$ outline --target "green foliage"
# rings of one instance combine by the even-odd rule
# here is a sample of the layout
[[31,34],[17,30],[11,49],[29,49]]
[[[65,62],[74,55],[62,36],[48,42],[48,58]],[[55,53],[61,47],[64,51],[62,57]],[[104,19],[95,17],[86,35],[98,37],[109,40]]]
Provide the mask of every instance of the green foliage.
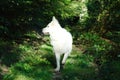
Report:
[[73,52],[67,61],[65,65],[65,69],[62,71],[63,75],[63,79],[68,80],[95,80],[93,79],[99,80],[97,76],[99,75],[95,74],[98,72],[94,70],[97,69],[97,68],[93,62],[93,57],[89,55],[83,54],[82,55],[79,51],[73,50]]
[[[19,57],[20,57],[18,62],[17,60],[17,62],[13,64],[13,63],[11,60],[12,63],[8,73],[4,76],[3,80],[22,80],[20,79],[25,80],[34,80],[32,79],[39,80],[45,80],[49,78],[49,80],[52,76],[52,72],[50,72],[51,64],[48,60],[46,56],[45,58],[44,55],[47,54],[47,52],[45,53],[45,50],[43,53],[43,50],[48,48],[49,50],[49,46],[43,49],[43,48],[40,44],[36,42],[35,44],[33,40],[33,43],[29,42],[30,41],[26,41],[22,44],[17,44],[16,48],[17,46],[21,51],[18,56]],[[10,58],[6,58],[6,61],[10,60],[8,59]],[[11,57],[14,55],[9,55],[9,57]],[[15,51],[12,52],[16,53]],[[35,45],[34,46],[34,47],[31,46]],[[12,59],[15,60],[15,58]],[[39,48],[38,50],[36,49]]]
[[[61,79],[64,80],[116,80],[116,78],[119,80],[119,70],[120,63],[119,65],[120,48],[119,50],[120,44],[120,26],[119,28],[120,18],[120,0],[1,0],[0,5],[0,42],[0,73],[4,73],[1,66],[9,67],[9,72],[6,74],[0,74],[3,76],[3,80],[45,80],[50,79],[48,80],[53,80],[53,75],[50,69],[56,65],[54,55],[52,51],[52,48],[49,42],[48,37],[43,38],[37,33],[41,33],[41,29],[48,24],[53,16],[56,16],[60,23],[62,27],[64,27],[72,33],[74,41],[73,44],[78,47],[78,51],[74,46],[72,54],[65,65],[65,69],[61,71],[62,74]],[[79,49],[81,49],[86,50],[83,55]]]
[[119,25],[119,20],[118,20],[120,17],[119,12],[120,14],[119,7],[120,1],[118,0],[115,1],[111,0],[88,0],[87,6],[88,10],[89,18],[88,17],[87,27],[88,25],[90,29],[102,35],[103,37],[107,32],[111,31],[110,32],[118,31],[120,30]]
[[107,62],[100,67],[100,77],[101,75],[102,79],[109,80],[119,80],[120,79],[119,75],[120,73],[120,62],[118,61],[109,61],[111,62]]
[[101,65],[109,59],[114,57],[111,57],[111,53],[110,55],[109,53],[113,47],[112,43],[105,41],[104,38],[99,37],[97,34],[89,33],[85,33],[81,35],[80,38],[82,44],[87,46],[86,53],[88,53],[94,56],[94,59],[95,63],[99,64],[100,65]]
[[19,61],[20,57],[20,54],[21,50],[20,49],[15,47],[16,44],[10,41],[8,42],[9,41],[5,41],[1,39],[0,40],[0,61],[1,63],[6,65],[9,66],[12,64],[17,63],[15,62]]
[[29,64],[25,63],[17,63],[17,64],[11,67],[9,74],[5,75],[4,80],[22,80],[20,79],[25,80],[45,80],[49,78],[50,80],[51,76],[52,76],[50,71],[47,71],[50,69],[48,65],[48,67],[44,67],[39,65],[35,66],[36,65],[33,66]]

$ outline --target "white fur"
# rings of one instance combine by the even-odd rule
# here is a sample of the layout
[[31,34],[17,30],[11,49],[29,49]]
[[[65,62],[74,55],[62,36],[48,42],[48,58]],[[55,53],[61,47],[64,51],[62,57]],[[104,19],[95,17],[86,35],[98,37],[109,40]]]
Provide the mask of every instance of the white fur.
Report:
[[46,26],[48,27],[43,28],[42,32],[45,34],[49,34],[50,35],[51,43],[52,47],[53,45],[53,50],[55,53],[57,66],[55,70],[55,71],[59,71],[60,69],[60,58],[61,54],[64,54],[63,61],[62,59],[62,64],[64,64],[72,49],[72,37],[70,33],[65,29],[61,27],[59,23],[55,17],[53,17],[52,21]]

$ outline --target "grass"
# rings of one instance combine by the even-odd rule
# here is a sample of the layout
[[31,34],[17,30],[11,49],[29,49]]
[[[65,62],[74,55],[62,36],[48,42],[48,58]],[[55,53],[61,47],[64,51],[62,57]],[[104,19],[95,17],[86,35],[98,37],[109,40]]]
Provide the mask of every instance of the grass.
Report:
[[[120,72],[120,62],[118,61],[113,61],[105,63],[101,66],[96,65],[94,62],[94,56],[90,55],[86,53],[82,54],[82,52],[78,49],[75,47],[73,47],[73,50],[71,54],[67,60],[65,65],[64,69],[60,71],[60,74],[55,74],[51,71],[55,68],[56,65],[55,62],[54,52],[53,54],[52,48],[48,43],[46,44],[41,41],[41,40],[34,37],[34,39],[23,39],[25,40],[21,43],[18,43],[14,41],[5,41],[1,39],[0,48],[0,52],[3,53],[0,57],[1,57],[0,60],[1,64],[0,71],[2,78],[0,79],[5,80],[119,80],[120,78],[119,76]],[[8,69],[7,73],[6,71],[5,73],[4,69]],[[58,76],[60,77],[57,77]]]
[[[16,56],[20,56],[19,57],[19,60],[13,64],[11,63],[9,66],[9,72],[8,72],[4,75],[3,80],[45,80],[49,78],[51,78],[52,74],[52,72],[50,72],[51,66],[50,62],[46,59],[47,58],[43,56],[46,54],[48,54],[47,51],[45,53],[45,49],[49,49],[49,45],[48,47],[47,45],[48,48],[44,48],[42,44],[42,46],[39,45],[40,46],[35,46],[35,44],[37,45],[39,44],[37,43],[34,44],[33,42],[32,44],[28,42],[23,42],[25,43],[19,44],[15,43],[17,44],[16,46],[17,48],[15,49],[14,47],[14,55],[15,53],[14,57],[15,56],[17,55],[15,54],[20,54]],[[5,55],[4,58],[6,58],[6,62],[8,60],[12,60],[13,59],[12,57],[13,55],[9,55],[9,59],[7,59],[7,58]],[[21,50],[19,51],[21,52],[16,52],[17,49]],[[1,59],[1,62],[2,60],[4,65],[6,63]],[[6,53],[6,54],[10,54],[8,53],[10,52]]]
[[65,68],[62,72],[63,76],[63,80],[96,80],[94,79],[98,80],[96,79],[97,75],[95,70],[97,69],[93,62],[92,63],[93,59],[92,56],[87,55],[79,53],[78,51],[78,53],[73,50],[73,52],[69,58],[66,63]]
[[[18,46],[21,51],[19,61],[14,64],[10,65],[9,71],[6,75],[5,73],[3,80],[45,80],[50,79],[48,80],[53,80],[53,72],[50,70],[53,70],[56,64],[55,63],[55,58],[53,52],[52,54],[52,50],[51,46],[43,44],[44,45],[39,45],[39,49],[37,50],[32,46],[28,43],[23,43],[25,44],[19,44],[19,46]],[[92,57],[90,56],[85,56],[85,55],[80,53],[79,51],[73,50],[72,54],[71,55],[68,59],[65,65],[65,67],[61,72],[61,80],[76,80],[83,79],[89,77],[91,77],[91,73],[93,74],[94,73],[94,69],[91,63],[92,61]],[[72,74],[72,78],[71,76]]]

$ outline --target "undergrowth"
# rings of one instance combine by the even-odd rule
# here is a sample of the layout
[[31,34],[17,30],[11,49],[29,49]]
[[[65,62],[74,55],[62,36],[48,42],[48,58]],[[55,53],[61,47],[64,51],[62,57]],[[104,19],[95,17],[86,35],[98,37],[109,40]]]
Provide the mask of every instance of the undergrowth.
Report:
[[[85,45],[86,47],[85,52],[82,53],[80,50],[80,47],[77,47],[73,46],[73,50],[71,54],[67,60],[63,70],[60,71],[61,74],[60,75],[62,76],[54,78],[55,76],[53,72],[52,72],[56,65],[55,57],[51,46],[47,40],[48,39],[43,39],[43,42],[40,38],[39,40],[35,35],[32,36],[32,40],[30,37],[28,39],[24,38],[21,44],[21,42],[19,43],[16,41],[5,41],[1,39],[0,48],[0,53],[2,53],[0,57],[0,62],[2,67],[5,66],[6,66],[8,70],[6,73],[2,68],[0,69],[2,77],[2,80],[119,80],[120,78],[119,76],[120,72],[120,67],[119,61],[111,60],[113,61],[108,60],[108,57],[106,57],[108,50],[110,50],[112,46],[103,40],[97,35],[91,34],[85,33],[87,34],[82,34],[80,38],[81,40],[81,45]],[[45,43],[46,41],[47,43],[47,44]]]

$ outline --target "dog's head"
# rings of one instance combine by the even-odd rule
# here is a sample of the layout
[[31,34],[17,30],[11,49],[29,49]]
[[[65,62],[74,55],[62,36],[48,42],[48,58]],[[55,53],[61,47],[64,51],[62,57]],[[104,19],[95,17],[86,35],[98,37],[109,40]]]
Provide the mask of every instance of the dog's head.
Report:
[[61,28],[61,27],[57,19],[53,16],[52,20],[46,27],[42,29],[42,32],[46,35],[47,35],[53,32],[57,31],[57,29]]

